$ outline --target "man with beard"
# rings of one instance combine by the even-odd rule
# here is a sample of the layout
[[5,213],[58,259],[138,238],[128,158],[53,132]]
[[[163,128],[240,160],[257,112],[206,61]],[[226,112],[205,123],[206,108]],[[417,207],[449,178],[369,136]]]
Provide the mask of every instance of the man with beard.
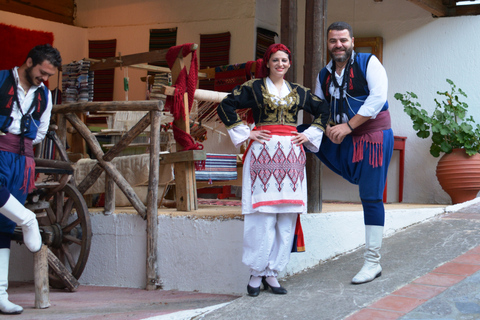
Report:
[[8,273],[11,237],[16,225],[22,228],[24,243],[31,252],[36,252],[41,249],[42,241],[35,213],[23,207],[27,196],[33,189],[35,178],[35,165],[33,151],[33,145],[41,142],[45,136],[49,125],[52,106],[52,95],[44,83],[48,78],[56,73],[61,64],[61,57],[59,51],[48,44],[34,47],[28,54],[27,58],[22,66],[0,71],[0,313],[9,314],[17,314],[22,312],[23,308],[9,301],[7,292],[8,284]]
[[388,82],[386,72],[379,60],[372,54],[354,52],[354,39],[351,26],[344,22],[335,22],[327,28],[327,45],[331,60],[320,72],[316,84],[315,94],[330,103],[332,118],[321,143],[321,147],[317,155],[326,166],[350,182],[358,185],[363,209],[366,241],[363,267],[357,275],[352,279],[352,283],[357,284],[368,282],[381,275],[380,255],[385,217],[384,205],[382,201],[388,168],[393,150],[394,137],[391,128],[387,97]]

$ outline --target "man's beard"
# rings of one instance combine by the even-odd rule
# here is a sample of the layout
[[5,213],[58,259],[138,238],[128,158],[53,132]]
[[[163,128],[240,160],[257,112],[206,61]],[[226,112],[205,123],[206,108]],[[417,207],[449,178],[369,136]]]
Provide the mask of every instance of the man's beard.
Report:
[[344,62],[348,60],[351,56],[353,51],[353,47],[349,47],[351,48],[346,49],[346,51],[344,51],[345,54],[341,56],[334,55],[332,51],[330,51],[330,56],[333,61],[338,62]]
[[25,74],[26,79],[31,86],[36,86],[36,83],[35,85],[34,80],[32,76],[32,71],[33,67],[28,67],[25,71],[26,76]]

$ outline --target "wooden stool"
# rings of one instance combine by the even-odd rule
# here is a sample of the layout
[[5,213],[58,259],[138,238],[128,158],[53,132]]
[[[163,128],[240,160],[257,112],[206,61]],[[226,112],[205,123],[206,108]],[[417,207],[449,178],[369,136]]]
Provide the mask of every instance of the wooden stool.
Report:
[[[407,137],[398,136],[394,136],[394,150],[399,150],[400,153],[399,156],[399,202],[403,202],[403,197],[404,177],[404,171],[405,149],[405,144]],[[383,196],[383,202],[386,203],[387,201],[387,182],[386,180]]]

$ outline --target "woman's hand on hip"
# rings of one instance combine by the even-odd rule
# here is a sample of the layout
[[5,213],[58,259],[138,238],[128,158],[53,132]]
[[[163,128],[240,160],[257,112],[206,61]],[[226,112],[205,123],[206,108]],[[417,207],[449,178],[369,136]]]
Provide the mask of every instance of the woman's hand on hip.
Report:
[[268,130],[252,130],[250,133],[249,137],[251,140],[259,142],[259,143],[264,144],[265,141],[269,141],[272,136],[271,137],[271,132]]
[[309,141],[305,134],[294,131],[292,133],[294,136],[291,140],[295,145],[299,146],[308,141]]

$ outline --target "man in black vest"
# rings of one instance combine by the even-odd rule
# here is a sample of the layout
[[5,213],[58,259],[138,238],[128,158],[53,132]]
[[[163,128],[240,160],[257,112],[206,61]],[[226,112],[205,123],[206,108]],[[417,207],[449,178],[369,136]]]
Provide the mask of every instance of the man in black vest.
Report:
[[36,216],[33,212],[27,209],[23,205],[29,192],[33,190],[35,177],[35,165],[33,151],[33,145],[41,142],[45,136],[49,125],[52,106],[52,95],[44,83],[50,77],[56,73],[62,61],[58,50],[47,44],[34,47],[29,53],[23,65],[9,70],[0,70],[0,312],[6,314],[17,314],[23,311],[22,307],[10,302],[6,291],[8,287],[8,273],[11,237],[16,225],[21,226],[25,245],[32,253],[40,250],[42,243]]
[[344,22],[336,22],[331,24],[327,30],[327,46],[332,60],[320,71],[317,81],[315,93],[321,98],[329,102],[331,107],[332,123],[327,128],[321,144],[320,151],[316,154],[330,169],[350,182],[358,185],[364,213],[365,237],[366,242],[363,268],[352,278],[352,283],[359,284],[371,281],[381,275],[380,257],[385,219],[384,205],[382,201],[394,140],[387,100],[388,81],[386,71],[378,59],[372,54],[354,52],[354,38],[351,26]]

